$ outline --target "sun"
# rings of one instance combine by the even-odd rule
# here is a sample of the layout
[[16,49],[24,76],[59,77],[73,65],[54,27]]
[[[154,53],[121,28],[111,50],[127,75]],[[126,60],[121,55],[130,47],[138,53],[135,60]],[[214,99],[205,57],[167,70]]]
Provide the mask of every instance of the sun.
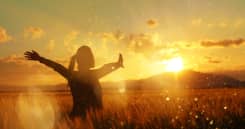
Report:
[[168,60],[164,62],[165,66],[165,70],[169,72],[178,72],[182,70],[183,70],[183,61],[181,57],[175,57],[173,58]]

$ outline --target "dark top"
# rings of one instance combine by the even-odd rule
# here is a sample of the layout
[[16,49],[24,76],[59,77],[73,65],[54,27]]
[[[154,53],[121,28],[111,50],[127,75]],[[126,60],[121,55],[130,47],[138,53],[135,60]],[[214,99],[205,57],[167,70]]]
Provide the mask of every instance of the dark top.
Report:
[[66,78],[70,87],[71,92],[73,99],[73,106],[72,110],[70,114],[71,117],[78,116],[83,116],[83,118],[86,114],[86,111],[90,109],[94,110],[98,109],[102,109],[102,93],[101,86],[99,82],[99,79],[104,76],[113,71],[119,68],[119,65],[116,63],[112,63],[106,64],[100,68],[98,69],[88,70],[88,71],[84,73],[80,73],[77,71],[70,71],[62,65],[50,60],[41,57],[40,62],[52,68],[60,74],[65,78]]

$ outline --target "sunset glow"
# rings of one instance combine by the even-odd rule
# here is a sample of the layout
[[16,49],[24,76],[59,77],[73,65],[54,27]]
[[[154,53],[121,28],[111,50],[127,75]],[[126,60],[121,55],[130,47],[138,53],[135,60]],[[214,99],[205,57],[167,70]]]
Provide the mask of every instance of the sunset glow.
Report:
[[0,129],[145,129],[224,129],[245,129],[245,77],[245,12],[245,0],[105,0],[16,0],[2,0],[0,4],[0,103]]
[[183,68],[183,61],[181,57],[176,57],[171,59],[170,59],[165,62],[166,64],[165,70],[169,72],[178,72],[182,70]]
[[[185,0],[181,1],[175,0],[168,1],[164,0],[158,2],[150,1],[113,1],[109,2],[97,1],[81,1],[72,3],[68,2],[57,2],[44,0],[40,3],[33,1],[5,1],[0,4],[0,19],[5,19],[0,21],[0,66],[1,76],[0,85],[22,85],[26,86],[41,85],[54,85],[68,82],[51,69],[49,69],[39,63],[26,61],[23,57],[23,51],[35,50],[42,56],[61,64],[67,69],[71,56],[75,54],[78,48],[83,45],[91,47],[94,55],[96,68],[104,65],[104,64],[116,61],[119,53],[123,55],[125,63],[125,69],[116,71],[110,75],[104,77],[101,81],[112,81],[145,78],[163,72],[178,72],[183,69],[187,69],[202,72],[211,72],[215,73],[223,71],[227,74],[231,74],[240,79],[245,80],[244,73],[238,74],[235,72],[245,71],[245,64],[242,60],[244,59],[245,43],[244,35],[245,31],[245,14],[236,12],[245,12],[244,1],[235,0],[233,1],[207,1]],[[160,14],[156,12],[165,12]]]

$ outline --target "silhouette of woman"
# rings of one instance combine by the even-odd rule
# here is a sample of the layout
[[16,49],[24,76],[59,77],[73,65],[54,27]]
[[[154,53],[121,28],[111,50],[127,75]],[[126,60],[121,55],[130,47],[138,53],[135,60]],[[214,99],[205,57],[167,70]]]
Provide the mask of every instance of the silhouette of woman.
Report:
[[[117,62],[111,63],[106,64],[100,68],[96,69],[91,69],[94,67],[95,63],[93,54],[91,50],[88,46],[82,46],[77,50],[76,55],[72,56],[68,69],[63,66],[62,65],[50,60],[40,56],[37,52],[33,51],[26,51],[24,54],[26,59],[31,60],[38,61],[43,64],[47,65],[47,66],[52,68],[60,74],[65,78],[66,78],[70,87],[71,92],[73,100],[73,107],[71,113],[70,111],[70,116],[71,118],[80,117],[85,118],[86,116],[86,112],[90,110],[94,111],[100,109],[102,109],[102,94],[101,87],[99,81],[99,79],[110,73],[115,70],[121,67],[123,67],[123,59],[121,54],[119,54],[119,58]],[[76,64],[77,62],[78,70],[79,71],[74,71],[75,62]]]

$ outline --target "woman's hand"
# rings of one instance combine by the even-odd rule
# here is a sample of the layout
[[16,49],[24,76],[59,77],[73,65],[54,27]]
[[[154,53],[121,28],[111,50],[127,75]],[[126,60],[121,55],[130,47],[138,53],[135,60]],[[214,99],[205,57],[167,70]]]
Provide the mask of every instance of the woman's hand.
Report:
[[119,66],[120,67],[124,68],[123,62],[123,58],[121,53],[119,53],[119,57],[117,63]]
[[25,58],[29,60],[33,60],[36,61],[40,60],[41,57],[40,56],[36,51],[32,50],[33,51],[26,51],[24,54]]

